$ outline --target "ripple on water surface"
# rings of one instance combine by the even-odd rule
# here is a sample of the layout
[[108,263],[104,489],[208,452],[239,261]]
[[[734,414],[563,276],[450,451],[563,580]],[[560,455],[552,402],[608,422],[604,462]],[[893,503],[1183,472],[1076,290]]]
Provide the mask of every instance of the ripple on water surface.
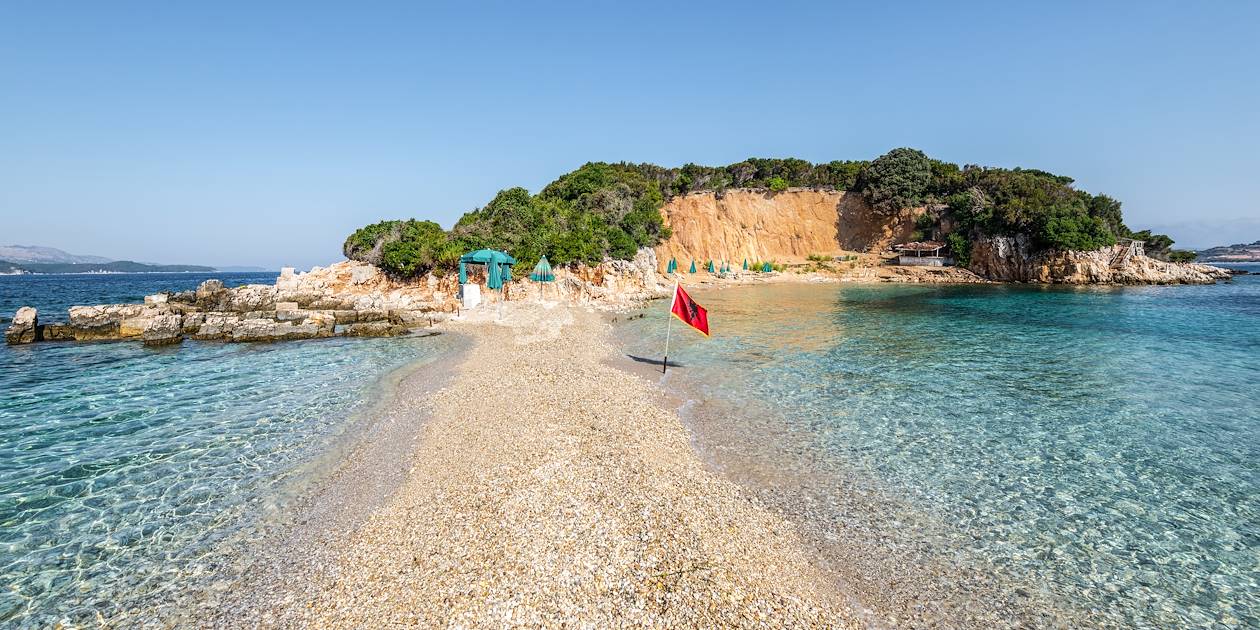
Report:
[[[698,400],[699,440],[717,445],[726,464],[735,461],[778,490],[790,476],[799,490],[831,474],[836,488],[851,486],[840,475],[866,478],[882,492],[947,525],[947,544],[905,522],[890,529],[905,539],[965,549],[991,571],[1045,587],[1056,598],[1114,624],[1166,627],[1260,625],[1260,315],[1260,277],[1243,277],[1230,284],[1200,287],[1090,288],[866,286],[769,286],[697,293],[711,314],[712,341],[674,332],[671,358],[685,364],[666,379]],[[660,356],[665,306],[625,326],[631,354]],[[810,518],[853,519],[850,515],[818,508],[821,497],[801,493],[796,509]]]
[[437,358],[456,341],[444,335],[418,339],[332,340],[269,344],[223,344],[187,342],[177,348],[149,349],[137,344],[40,344],[0,349],[0,584],[0,625],[46,627],[60,620],[94,621],[98,612],[106,617],[153,597],[166,600],[170,591],[213,569],[214,547],[276,506],[279,488],[292,483],[300,468],[333,442],[355,412],[363,409],[379,376],[410,362]]

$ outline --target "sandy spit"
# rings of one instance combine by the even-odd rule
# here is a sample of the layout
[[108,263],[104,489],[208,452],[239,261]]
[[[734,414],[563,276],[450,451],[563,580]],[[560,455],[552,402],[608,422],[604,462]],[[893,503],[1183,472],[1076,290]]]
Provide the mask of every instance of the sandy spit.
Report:
[[428,419],[413,438],[409,468],[397,491],[358,525],[320,543],[338,549],[321,567],[250,588],[267,590],[265,599],[233,598],[238,608],[220,612],[205,625],[230,626],[360,628],[395,627],[860,627],[858,610],[811,562],[794,528],[731,482],[708,470],[693,450],[678,415],[663,405],[655,385],[609,364],[617,352],[600,317],[578,309],[534,307],[468,322],[451,325],[474,340],[446,387],[434,392],[412,392],[404,381],[394,403]]

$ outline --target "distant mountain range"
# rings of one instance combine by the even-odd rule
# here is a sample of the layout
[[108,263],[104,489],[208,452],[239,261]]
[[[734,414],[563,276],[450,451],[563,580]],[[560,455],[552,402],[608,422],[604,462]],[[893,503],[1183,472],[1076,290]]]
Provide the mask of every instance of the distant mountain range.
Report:
[[1198,251],[1198,261],[1203,262],[1260,262],[1260,240],[1250,244],[1238,244],[1215,247]]
[[62,250],[50,247],[15,245],[0,246],[0,260],[16,263],[106,263],[113,262],[113,259],[97,256],[71,254]]
[[127,261],[115,261],[105,257],[85,255],[75,255],[56,248],[36,246],[10,245],[0,247],[0,273],[7,274],[32,273],[135,273],[158,272],[210,272],[217,271],[215,267],[192,265],[165,265]]

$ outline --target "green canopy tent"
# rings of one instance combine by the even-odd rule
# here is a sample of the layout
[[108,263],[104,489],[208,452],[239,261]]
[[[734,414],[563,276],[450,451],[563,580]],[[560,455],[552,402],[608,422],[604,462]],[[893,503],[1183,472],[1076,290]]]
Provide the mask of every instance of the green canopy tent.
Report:
[[554,282],[555,276],[549,263],[545,255],[543,255],[529,276],[530,279],[539,282]]
[[467,277],[466,264],[481,264],[487,267],[487,288],[494,290],[501,289],[506,281],[511,281],[510,266],[516,263],[515,259],[504,252],[488,249],[483,249],[465,254],[459,258],[459,278],[461,284],[467,284]]
[[697,272],[696,267],[694,259],[691,264],[689,273],[693,274]]

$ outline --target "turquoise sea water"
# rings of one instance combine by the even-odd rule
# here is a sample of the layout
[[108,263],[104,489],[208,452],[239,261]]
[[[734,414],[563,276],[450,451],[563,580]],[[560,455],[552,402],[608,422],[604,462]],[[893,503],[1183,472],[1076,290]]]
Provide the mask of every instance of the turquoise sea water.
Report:
[[[155,350],[135,343],[62,344],[46,343],[0,349],[0,627],[49,627],[62,620],[85,625],[123,610],[172,600],[174,591],[215,570],[217,548],[273,511],[300,481],[307,464],[341,440],[356,413],[366,408],[381,376],[408,363],[433,359],[447,352],[455,341],[444,335],[418,339],[341,339],[269,344],[185,343]],[[42,318],[63,317],[67,304],[135,301],[148,292],[194,288],[204,278],[199,274],[154,274],[142,276],[33,276],[0,278],[0,306],[8,318],[20,304],[39,305]],[[275,274],[216,274],[230,284],[271,281]]]
[[[675,326],[668,385],[693,401],[684,410],[722,409],[704,420],[707,430],[736,457],[761,458],[747,467],[789,477],[856,475],[948,526],[948,543],[981,558],[989,569],[1031,583],[1098,620],[1125,627],[1260,627],[1260,277],[1250,276],[1214,286],[1087,288],[1011,286],[778,285],[693,292],[708,310],[714,337],[708,340]],[[646,318],[622,325],[630,355],[660,357],[666,306],[657,303]],[[849,518],[809,504],[810,518]],[[795,447],[776,450],[738,445],[788,441]]]

